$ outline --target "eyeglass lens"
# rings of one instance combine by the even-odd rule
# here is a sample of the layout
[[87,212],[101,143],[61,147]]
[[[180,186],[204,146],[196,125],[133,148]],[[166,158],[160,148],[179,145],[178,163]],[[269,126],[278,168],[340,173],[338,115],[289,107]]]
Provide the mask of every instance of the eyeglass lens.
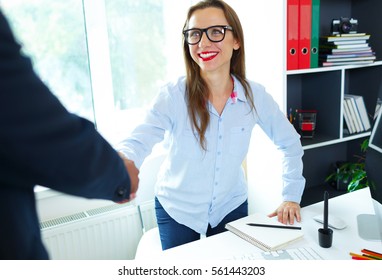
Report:
[[186,30],[185,33],[185,38],[187,43],[190,44],[195,44],[199,43],[202,37],[204,31],[211,42],[219,42],[223,40],[225,36],[225,30],[228,28],[224,26],[213,26],[205,29],[194,29]]

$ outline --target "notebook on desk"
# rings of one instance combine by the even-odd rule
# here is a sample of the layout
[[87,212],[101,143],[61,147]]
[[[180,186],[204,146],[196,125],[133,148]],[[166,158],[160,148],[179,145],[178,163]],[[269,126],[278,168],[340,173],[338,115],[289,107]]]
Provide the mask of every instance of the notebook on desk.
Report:
[[254,245],[265,251],[271,251],[281,249],[293,242],[297,241],[303,237],[303,232],[301,228],[297,226],[287,226],[277,221],[276,219],[270,218],[263,214],[259,213],[255,213],[246,217],[236,220],[226,224],[226,229]]

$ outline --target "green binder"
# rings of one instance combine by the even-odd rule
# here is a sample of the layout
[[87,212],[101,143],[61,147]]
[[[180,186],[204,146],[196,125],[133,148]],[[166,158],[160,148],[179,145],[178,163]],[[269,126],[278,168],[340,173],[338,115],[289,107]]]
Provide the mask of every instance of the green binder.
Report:
[[311,68],[315,68],[319,66],[319,40],[320,18],[320,0],[312,0],[312,18],[311,16],[312,21],[311,28],[312,28],[311,37],[311,47],[310,66]]

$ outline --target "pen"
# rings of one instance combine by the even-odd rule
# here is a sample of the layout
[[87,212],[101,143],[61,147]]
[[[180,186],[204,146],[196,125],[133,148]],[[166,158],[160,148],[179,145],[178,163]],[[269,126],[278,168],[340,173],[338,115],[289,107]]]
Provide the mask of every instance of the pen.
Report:
[[355,260],[369,260],[369,258],[361,257],[363,256],[358,257],[356,256],[352,256],[352,259]]
[[356,254],[351,252],[349,254],[351,255],[353,259],[359,259],[368,260],[372,260],[374,259],[367,256],[363,255]]
[[289,226],[274,225],[268,224],[249,223],[246,224],[249,226],[266,227],[274,228],[291,229],[301,230],[301,227]]
[[328,203],[329,195],[328,191],[325,191],[324,194],[324,206],[323,227],[325,231],[328,231]]
[[366,249],[362,249],[364,250],[361,250],[361,252],[366,254],[372,257],[382,260],[382,254],[377,252]]
[[372,255],[364,254],[361,255],[363,256],[371,259],[378,260],[382,260],[382,258],[377,257]]

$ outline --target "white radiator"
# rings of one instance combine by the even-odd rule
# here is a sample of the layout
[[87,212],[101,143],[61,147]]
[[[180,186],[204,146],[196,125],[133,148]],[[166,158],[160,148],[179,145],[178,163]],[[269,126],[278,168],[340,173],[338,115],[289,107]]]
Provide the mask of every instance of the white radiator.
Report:
[[155,209],[155,204],[154,200],[150,200],[142,202],[138,206],[138,210],[141,216],[143,229],[144,232],[148,230],[157,226],[156,216]]
[[139,208],[130,204],[115,204],[108,206],[82,212],[72,215],[51,220],[41,222],[40,225],[43,241],[49,253],[51,259],[67,259],[74,260],[85,259],[89,260],[118,259],[134,259],[137,245],[143,233],[142,218],[139,212]]

